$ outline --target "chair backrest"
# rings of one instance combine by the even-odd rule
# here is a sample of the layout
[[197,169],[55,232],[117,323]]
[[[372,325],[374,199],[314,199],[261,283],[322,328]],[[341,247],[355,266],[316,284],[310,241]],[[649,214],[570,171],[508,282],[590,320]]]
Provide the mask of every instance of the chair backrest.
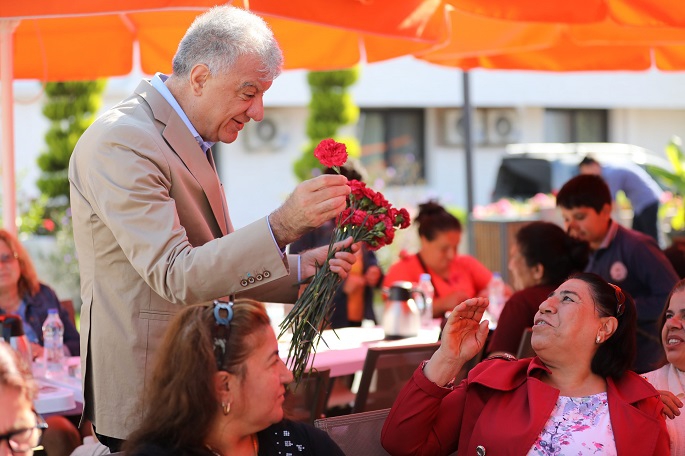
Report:
[[516,357],[519,359],[532,357],[536,356],[536,354],[532,347],[531,342],[532,332],[532,328],[525,328],[521,338]]
[[330,384],[330,369],[318,369],[305,374],[297,385],[291,385],[283,406],[286,415],[290,420],[306,422],[313,424],[316,419],[322,417],[326,405],[326,401]]
[[75,325],[75,312],[74,305],[72,300],[61,300],[60,303],[61,307],[66,310],[69,316],[71,323]]
[[316,420],[313,424],[318,428],[328,433],[346,455],[385,456],[389,454],[382,447],[380,442],[382,426],[390,410],[390,408],[380,410],[351,414]]
[[367,353],[352,413],[356,413],[382,409],[391,407],[402,388],[411,377],[413,373],[422,361],[430,358],[440,345],[439,343],[417,345],[397,347],[370,347]]

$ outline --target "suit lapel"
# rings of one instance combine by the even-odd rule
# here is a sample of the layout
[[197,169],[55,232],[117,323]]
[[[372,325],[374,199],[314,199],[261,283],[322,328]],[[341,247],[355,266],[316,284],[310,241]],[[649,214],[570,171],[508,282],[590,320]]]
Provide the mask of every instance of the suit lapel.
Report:
[[215,170],[205,154],[180,117],[166,101],[151,85],[148,81],[143,81],[135,91],[146,100],[153,112],[155,119],[165,125],[161,132],[168,145],[179,157],[203,189],[219,227],[224,235],[228,233],[227,217],[224,205],[223,196],[218,177]]

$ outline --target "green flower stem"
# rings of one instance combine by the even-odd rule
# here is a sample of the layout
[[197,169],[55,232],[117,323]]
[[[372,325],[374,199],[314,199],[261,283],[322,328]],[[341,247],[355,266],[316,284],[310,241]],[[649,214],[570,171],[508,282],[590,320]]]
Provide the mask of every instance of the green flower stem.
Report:
[[[342,280],[338,274],[331,271],[328,263],[335,255],[334,245],[339,242],[352,236],[354,244],[361,241],[371,242],[384,236],[384,226],[376,226],[370,231],[363,226],[354,226],[350,224],[350,220],[346,219],[339,222],[334,231],[330,242],[326,261],[318,270],[310,283],[296,302],[294,307],[281,324],[280,339],[288,329],[292,329],[292,338],[288,353],[287,365],[293,373],[295,381],[299,382],[306,371],[309,363],[310,355],[312,365],[315,357],[317,345],[322,340],[322,332],[329,324],[333,309],[332,302],[334,295]],[[352,201],[352,209],[358,208],[359,202]],[[349,247],[342,251],[352,251]]]

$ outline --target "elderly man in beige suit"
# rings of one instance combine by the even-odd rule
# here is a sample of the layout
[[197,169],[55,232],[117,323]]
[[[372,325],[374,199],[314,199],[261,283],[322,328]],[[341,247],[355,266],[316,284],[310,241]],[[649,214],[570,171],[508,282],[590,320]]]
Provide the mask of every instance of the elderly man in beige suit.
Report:
[[[82,366],[84,386],[84,417],[90,419],[102,441],[114,451],[143,418],[137,404],[144,386],[150,379],[152,360],[168,321],[181,306],[204,302],[238,293],[266,301],[295,302],[298,280],[311,275],[326,256],[326,247],[294,256],[284,255],[285,246],[342,211],[349,188],[343,176],[324,175],[298,185],[283,205],[268,216],[234,232],[222,187],[215,170],[210,146],[217,142],[232,143],[248,121],[263,119],[263,95],[280,72],[283,56],[269,28],[257,15],[224,5],[199,16],[187,31],[174,58],[172,76],[159,74],[140,83],[134,94],[104,114],[81,137],[71,159],[69,173],[75,239],[80,268],[83,305],[81,317]],[[330,268],[344,277],[354,261],[354,253],[338,252]]]

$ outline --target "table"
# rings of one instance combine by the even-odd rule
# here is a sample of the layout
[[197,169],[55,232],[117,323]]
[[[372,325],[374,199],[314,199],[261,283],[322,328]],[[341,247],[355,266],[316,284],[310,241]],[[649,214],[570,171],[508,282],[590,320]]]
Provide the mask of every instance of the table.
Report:
[[57,379],[46,377],[43,369],[37,364],[33,365],[34,376],[39,388],[38,395],[34,403],[37,412],[44,416],[50,416],[51,414],[70,415],[80,414],[83,406],[83,394],[80,375],[80,358],[78,357],[69,357],[65,359],[63,376]]
[[[385,335],[382,327],[376,326],[363,328],[359,327],[342,328],[335,330],[327,330],[323,332],[323,339],[326,343],[320,342],[314,357],[313,367],[319,369],[330,368],[330,377],[349,375],[362,370],[369,347],[391,347],[433,343],[437,342],[440,330],[439,324],[428,328],[422,328],[417,336],[413,337],[395,340],[385,340]],[[279,356],[286,362],[289,346],[288,341],[279,341]]]
[[[383,347],[404,346],[437,342],[440,330],[439,324],[421,329],[416,337],[393,340],[386,340],[382,327],[351,327],[324,331],[323,336],[325,343],[321,342],[314,358],[313,367],[318,369],[329,368],[331,377],[349,375],[362,370],[366,356],[369,347]],[[80,357],[69,357],[65,362],[65,375],[59,379],[48,378],[36,371],[36,379],[40,388],[35,404],[37,412],[43,414],[78,414],[83,408],[83,394],[80,373]],[[289,346],[288,341],[279,341],[279,356],[286,362]]]

